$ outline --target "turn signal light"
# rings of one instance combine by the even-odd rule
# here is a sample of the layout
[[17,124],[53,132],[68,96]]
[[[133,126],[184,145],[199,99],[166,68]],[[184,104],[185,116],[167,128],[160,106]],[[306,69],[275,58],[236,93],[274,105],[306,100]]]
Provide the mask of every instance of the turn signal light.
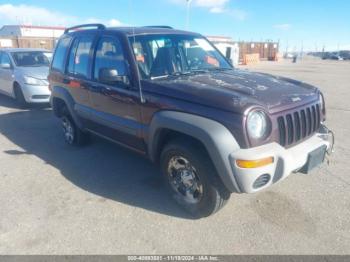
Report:
[[236,163],[238,167],[243,168],[256,168],[268,165],[274,163],[274,157],[270,157],[266,158],[257,160],[236,160]]

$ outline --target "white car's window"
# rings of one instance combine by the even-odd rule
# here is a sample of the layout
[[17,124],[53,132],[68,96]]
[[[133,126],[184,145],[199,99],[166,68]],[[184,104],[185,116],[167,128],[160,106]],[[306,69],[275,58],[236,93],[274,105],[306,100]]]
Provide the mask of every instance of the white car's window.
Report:
[[17,66],[22,67],[34,67],[45,66],[49,66],[50,62],[49,58],[44,54],[49,52],[37,51],[24,51],[22,52],[12,52],[12,56]]

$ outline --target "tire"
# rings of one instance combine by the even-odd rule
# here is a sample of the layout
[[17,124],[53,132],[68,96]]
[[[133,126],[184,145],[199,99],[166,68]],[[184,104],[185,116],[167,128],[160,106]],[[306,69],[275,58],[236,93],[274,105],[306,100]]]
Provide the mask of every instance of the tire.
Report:
[[28,105],[28,104],[25,99],[23,93],[22,89],[21,88],[18,84],[15,84],[14,89],[15,98],[20,108],[22,108],[22,109],[27,107]]
[[166,185],[177,203],[195,218],[201,218],[209,216],[215,213],[219,210],[226,204],[230,197],[230,193],[223,184],[219,178],[217,173],[209,157],[203,150],[199,150],[197,146],[186,139],[182,139],[173,141],[166,145],[162,151],[160,159],[161,169]]
[[67,144],[77,146],[82,146],[87,144],[89,140],[89,134],[83,131],[76,125],[67,108],[66,109],[66,105],[62,110],[61,121],[64,138]]

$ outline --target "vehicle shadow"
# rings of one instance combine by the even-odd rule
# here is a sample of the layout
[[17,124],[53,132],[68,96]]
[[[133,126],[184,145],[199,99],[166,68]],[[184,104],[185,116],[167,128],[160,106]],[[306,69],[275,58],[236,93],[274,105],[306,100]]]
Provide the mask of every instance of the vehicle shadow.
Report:
[[[27,110],[0,114],[0,133],[23,150],[11,149],[2,152],[11,156],[22,154],[35,155],[50,165],[58,169],[65,178],[80,188],[97,195],[126,204],[171,216],[192,219],[189,215],[179,208],[164,189],[159,172],[153,164],[142,156],[96,137],[92,137],[92,143],[82,148],[68,146],[64,141],[59,122],[52,114],[52,110]],[[8,101],[0,98],[0,106],[8,106]]]

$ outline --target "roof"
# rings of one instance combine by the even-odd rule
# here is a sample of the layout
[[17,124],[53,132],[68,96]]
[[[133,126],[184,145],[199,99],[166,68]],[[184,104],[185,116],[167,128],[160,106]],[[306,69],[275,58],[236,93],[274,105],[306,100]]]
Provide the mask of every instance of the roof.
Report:
[[129,35],[134,35],[147,34],[188,34],[192,35],[194,34],[198,35],[198,33],[196,33],[185,31],[174,29],[168,28],[148,27],[111,27],[106,29],[107,30],[112,30],[121,31]]
[[[198,35],[200,34],[196,33],[185,31],[175,29],[160,27],[106,27],[108,28],[102,30],[110,31],[114,31],[123,33],[129,36],[135,35],[156,34],[181,34],[194,35]],[[84,31],[86,30],[76,30],[78,31],[69,32],[71,33],[80,32]],[[86,29],[87,32],[88,31],[92,31],[97,29]]]
[[15,52],[24,52],[37,51],[50,52],[52,51],[40,48],[0,48],[0,51]]

